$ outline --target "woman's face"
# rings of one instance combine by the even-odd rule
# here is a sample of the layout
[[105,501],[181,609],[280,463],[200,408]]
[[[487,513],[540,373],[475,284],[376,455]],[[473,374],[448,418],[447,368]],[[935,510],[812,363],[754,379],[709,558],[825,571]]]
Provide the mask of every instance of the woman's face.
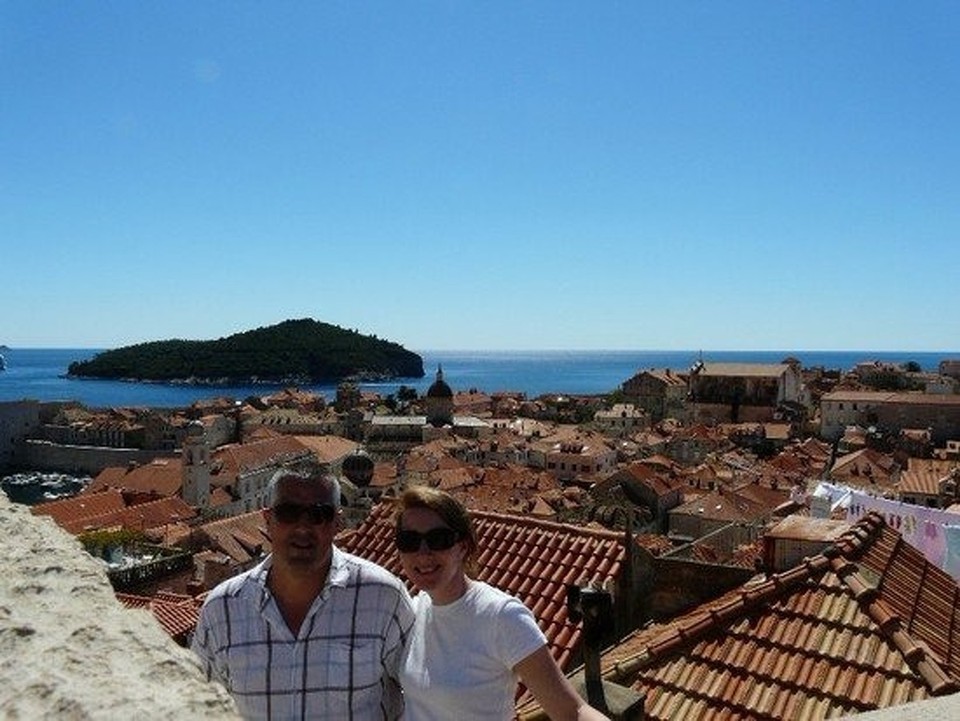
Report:
[[[400,532],[413,532],[420,535],[417,550],[399,551],[401,561],[405,574],[420,589],[428,593],[435,605],[443,605],[453,602],[466,592],[467,583],[463,565],[467,547],[463,540],[458,540],[445,550],[430,548],[424,535],[433,530],[433,537],[444,537],[443,529],[450,532],[450,528],[436,512],[423,508],[411,508],[403,512],[400,525]],[[415,540],[414,534],[406,534]]]

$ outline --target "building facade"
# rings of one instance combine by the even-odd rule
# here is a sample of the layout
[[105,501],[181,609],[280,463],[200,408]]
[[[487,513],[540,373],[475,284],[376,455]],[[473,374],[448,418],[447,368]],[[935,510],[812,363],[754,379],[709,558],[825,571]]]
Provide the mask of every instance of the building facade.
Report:
[[831,440],[839,438],[847,426],[858,425],[897,435],[904,429],[929,429],[933,443],[943,445],[949,440],[960,439],[960,395],[884,392],[836,391],[823,395],[820,405],[820,433],[823,438]]

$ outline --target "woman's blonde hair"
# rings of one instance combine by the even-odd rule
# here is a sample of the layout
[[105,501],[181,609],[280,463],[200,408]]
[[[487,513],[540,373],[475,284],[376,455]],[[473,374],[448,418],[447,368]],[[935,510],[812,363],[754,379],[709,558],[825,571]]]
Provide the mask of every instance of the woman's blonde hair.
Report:
[[396,531],[403,530],[401,519],[405,510],[417,508],[429,510],[437,514],[447,526],[456,532],[460,541],[464,542],[466,551],[463,561],[464,570],[468,576],[475,577],[476,567],[477,540],[471,517],[465,506],[458,500],[446,492],[427,486],[411,486],[401,494],[395,519]]

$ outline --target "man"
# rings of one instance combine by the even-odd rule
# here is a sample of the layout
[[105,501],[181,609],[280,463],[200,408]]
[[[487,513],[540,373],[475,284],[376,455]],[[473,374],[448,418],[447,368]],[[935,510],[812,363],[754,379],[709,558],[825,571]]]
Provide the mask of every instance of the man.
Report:
[[231,693],[244,717],[259,719],[399,719],[404,707],[397,679],[400,657],[414,618],[410,598],[403,583],[380,566],[341,551],[333,545],[340,509],[340,484],[334,476],[301,474],[286,470],[275,474],[269,484],[263,513],[273,552],[259,565],[218,585],[209,595],[202,608],[192,647],[201,659],[209,677],[221,681]]

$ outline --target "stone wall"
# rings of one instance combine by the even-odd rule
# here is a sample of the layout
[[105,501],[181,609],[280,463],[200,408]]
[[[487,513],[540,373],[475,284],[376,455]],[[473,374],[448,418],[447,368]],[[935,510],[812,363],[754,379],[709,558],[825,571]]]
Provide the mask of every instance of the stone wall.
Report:
[[0,585],[0,719],[113,720],[123,718],[164,719],[239,719],[228,693],[218,685],[206,682],[193,655],[173,642],[147,610],[127,610],[116,599],[103,567],[83,551],[78,541],[55,525],[49,518],[33,516],[25,506],[14,504],[0,491],[0,567],[5,575]]
[[648,580],[649,587],[643,610],[647,618],[658,620],[671,618],[693,607],[717,597],[729,590],[743,584],[757,573],[752,570],[739,567],[708,564],[681,558],[658,557],[653,560],[652,576]]
[[13,465],[17,445],[28,435],[36,430],[40,424],[40,405],[37,401],[23,400],[24,401],[0,402],[0,469]]
[[92,446],[58,445],[48,441],[28,440],[21,444],[16,455],[16,465],[38,471],[58,471],[72,473],[84,473],[95,476],[106,467],[125,467],[132,463],[147,464],[156,458],[180,458],[180,451],[164,451]]

